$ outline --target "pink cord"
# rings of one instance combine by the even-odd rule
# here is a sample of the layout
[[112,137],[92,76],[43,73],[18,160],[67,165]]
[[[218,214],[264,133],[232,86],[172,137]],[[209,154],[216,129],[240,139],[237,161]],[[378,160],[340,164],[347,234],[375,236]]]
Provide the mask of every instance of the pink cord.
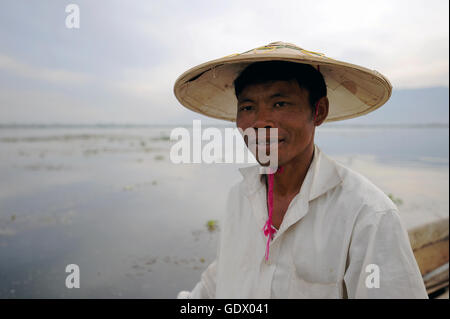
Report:
[[281,173],[282,173],[283,169],[282,167],[279,167],[275,173],[269,174],[268,175],[268,195],[267,197],[269,214],[268,218],[263,228],[264,235],[268,238],[266,247],[265,258],[267,262],[269,256],[269,252],[270,242],[276,230],[272,224],[273,204],[273,192],[274,174]]

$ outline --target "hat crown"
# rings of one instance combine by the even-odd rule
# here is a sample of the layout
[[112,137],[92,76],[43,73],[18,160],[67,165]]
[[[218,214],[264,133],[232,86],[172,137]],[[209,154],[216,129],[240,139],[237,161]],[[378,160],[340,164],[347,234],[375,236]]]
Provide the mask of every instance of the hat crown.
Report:
[[[306,50],[294,44],[280,41],[276,41],[241,53],[242,54],[257,54],[274,53],[274,51],[287,53],[287,54],[315,56],[326,58],[325,54]],[[239,55],[241,54],[236,54]]]
[[275,42],[272,42],[265,46],[290,46],[295,47],[299,49],[303,49],[294,44],[286,42],[278,41]]

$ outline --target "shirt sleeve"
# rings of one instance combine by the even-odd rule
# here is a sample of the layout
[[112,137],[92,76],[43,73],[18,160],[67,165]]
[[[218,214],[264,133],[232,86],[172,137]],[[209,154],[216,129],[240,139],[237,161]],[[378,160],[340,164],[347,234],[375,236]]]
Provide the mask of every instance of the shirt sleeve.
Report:
[[200,280],[191,292],[186,291],[182,291],[178,294],[177,299],[211,299],[215,298],[216,282],[217,262],[215,259],[207,268],[202,274]]
[[352,235],[347,258],[347,263],[344,278],[345,287],[348,298],[385,298],[389,299],[396,298],[407,299],[428,298],[424,283],[410,244],[407,232],[401,223],[400,216],[396,210],[385,211],[365,214],[355,225]]

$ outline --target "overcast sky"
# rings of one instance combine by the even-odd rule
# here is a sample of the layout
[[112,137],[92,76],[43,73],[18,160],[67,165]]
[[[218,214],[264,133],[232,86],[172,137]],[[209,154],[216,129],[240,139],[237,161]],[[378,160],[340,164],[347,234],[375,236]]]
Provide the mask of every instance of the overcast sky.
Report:
[[[166,123],[175,124],[190,118],[203,118],[182,108],[173,95],[173,84],[177,77],[187,69],[201,63],[233,53],[241,52],[275,41],[291,42],[307,50],[323,52],[330,57],[377,70],[388,77],[396,89],[449,86],[449,0],[409,0],[365,1],[327,0],[217,1],[99,1],[32,1],[2,0],[0,6],[0,123]],[[65,23],[66,16],[65,7],[71,3],[78,4],[80,11],[80,29],[67,29]]]

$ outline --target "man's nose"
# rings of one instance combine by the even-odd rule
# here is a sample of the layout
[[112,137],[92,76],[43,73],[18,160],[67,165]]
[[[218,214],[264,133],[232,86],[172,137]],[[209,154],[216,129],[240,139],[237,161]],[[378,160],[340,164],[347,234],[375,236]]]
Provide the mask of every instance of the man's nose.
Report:
[[258,110],[256,113],[255,122],[254,120],[253,127],[254,129],[263,128],[273,128],[275,127],[272,114],[272,111],[264,108],[258,108]]

